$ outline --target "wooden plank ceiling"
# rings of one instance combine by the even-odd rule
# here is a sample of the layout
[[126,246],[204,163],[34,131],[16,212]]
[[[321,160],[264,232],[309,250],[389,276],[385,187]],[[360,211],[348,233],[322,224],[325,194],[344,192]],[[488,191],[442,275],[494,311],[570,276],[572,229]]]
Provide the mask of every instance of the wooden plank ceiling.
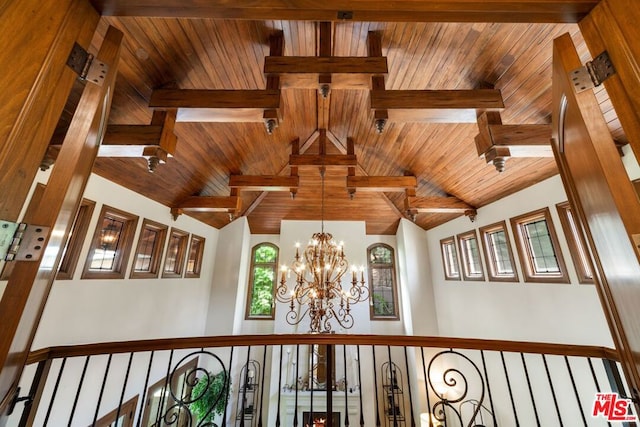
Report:
[[[353,138],[357,160],[355,176],[417,177],[416,197],[454,197],[476,209],[558,173],[553,158],[509,158],[502,174],[478,155],[474,141],[479,129],[476,123],[429,123],[388,121],[382,133],[376,133],[369,89],[331,89],[328,108],[314,88],[288,88],[282,84],[279,125],[270,136],[261,122],[176,122],[177,147],[173,156],[150,173],[143,157],[100,157],[94,166],[95,173],[166,205],[168,212],[190,196],[231,196],[230,175],[290,175],[289,158],[295,139],[307,155],[319,153],[319,127],[327,130],[326,154],[346,154],[347,138]],[[372,30],[381,34],[382,54],[388,61],[385,90],[464,89],[490,88],[500,89],[505,107],[499,110],[503,124],[549,124],[551,112],[551,50],[553,38],[569,31],[583,53],[585,49],[576,24],[438,23],[335,22],[331,56],[368,56],[367,37]],[[274,21],[103,16],[99,31],[103,33],[109,24],[123,31],[125,41],[109,124],[150,124],[153,111],[148,105],[155,88],[202,89],[265,90],[268,81],[262,70],[269,52],[269,37],[280,30],[284,39],[284,56],[319,56],[318,23],[311,21]],[[346,188],[347,167],[328,167],[326,175],[325,220],[364,220],[368,234],[394,234],[400,218],[406,215],[404,192],[376,192],[357,190],[351,199]],[[299,186],[295,200],[286,192],[238,191],[242,203],[240,214],[247,215],[252,233],[279,233],[281,219],[319,220],[321,208],[319,167],[298,166]],[[419,212],[414,219],[421,228],[429,229],[462,214]],[[228,212],[184,212],[219,229],[230,222]],[[601,98],[613,131],[623,137],[605,94]]]

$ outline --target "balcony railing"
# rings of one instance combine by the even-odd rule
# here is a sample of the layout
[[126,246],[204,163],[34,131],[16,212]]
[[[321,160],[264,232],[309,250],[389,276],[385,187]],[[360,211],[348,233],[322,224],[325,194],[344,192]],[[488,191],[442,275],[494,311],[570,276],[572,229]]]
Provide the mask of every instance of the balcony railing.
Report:
[[[291,426],[295,427],[390,426],[605,426],[613,413],[612,397],[620,401],[629,395],[617,363],[617,352],[608,348],[520,342],[423,337],[350,335],[328,334],[324,335],[273,335],[209,337],[122,342],[46,348],[32,353],[21,383],[22,393],[9,422],[10,426],[208,426]],[[630,405],[625,405],[624,418],[630,426],[636,410]]]

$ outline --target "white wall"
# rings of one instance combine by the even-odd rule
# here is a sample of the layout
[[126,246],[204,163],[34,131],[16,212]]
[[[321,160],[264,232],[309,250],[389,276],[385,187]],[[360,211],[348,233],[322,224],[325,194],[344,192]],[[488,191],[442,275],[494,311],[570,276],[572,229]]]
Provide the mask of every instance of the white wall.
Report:
[[428,241],[423,230],[409,221],[402,219],[397,230],[398,246],[398,257],[400,261],[398,270],[400,277],[400,287],[402,299],[405,303],[403,309],[405,335],[414,335],[431,336],[438,335],[437,307],[435,302],[433,285],[428,254]]
[[[203,334],[208,310],[208,303],[218,240],[218,230],[185,215],[173,221],[168,208],[93,174],[89,181],[83,197],[93,200],[96,204],[74,276],[72,280],[58,280],[54,282],[34,340],[33,349],[56,345],[68,345],[86,343],[176,337],[198,336]],[[152,220],[206,238],[200,278],[129,279],[134,257],[135,248],[144,217]],[[103,203],[139,216],[134,242],[124,279],[89,280],[80,278]],[[100,389],[106,357],[98,356],[91,359],[90,369],[84,382],[73,425],[89,425],[94,417],[96,394]],[[49,425],[66,425],[78,384],[84,358],[70,359],[64,370],[69,374],[61,385],[56,399],[60,405],[52,413]],[[114,356],[110,366],[115,383],[107,385],[101,406],[100,416],[117,406],[120,396],[128,355]],[[143,392],[149,354],[142,353],[134,360],[124,400]],[[156,353],[149,384],[165,376],[168,353]],[[29,366],[24,377],[29,380],[35,366]],[[48,381],[45,396],[50,393],[55,381]],[[48,174],[38,174],[37,181],[46,182]],[[44,412],[40,412],[35,425],[42,425]],[[9,425],[14,425],[17,419],[12,418]],[[174,359],[175,364],[180,353],[176,352]],[[25,383],[22,389],[28,389],[29,384]],[[54,372],[59,363],[55,361]]]
[[[59,280],[54,283],[35,338],[33,348],[56,345],[125,340],[202,335],[204,328],[210,284],[213,273],[218,234],[217,230],[185,215],[173,222],[168,208],[93,174],[83,196],[96,202],[87,237],[83,246],[73,280]],[[129,279],[137,240],[144,217],[206,238],[200,278]],[[89,280],[80,277],[103,203],[139,216],[136,235],[124,279],[107,280],[103,279]]]
[[[599,345],[609,346],[613,345],[595,287],[591,285],[579,285],[576,274],[555,206],[556,203],[567,201],[559,175],[555,176],[534,186],[479,209],[476,221],[472,223],[464,216],[428,231],[429,253],[440,331],[442,336],[551,342],[570,344]],[[512,283],[453,281],[445,280],[439,240],[503,220],[509,224],[509,218],[548,206],[549,208],[572,284],[524,283],[520,264],[516,261],[521,282]],[[515,242],[508,224],[511,243],[516,259]]]
[[212,284],[210,298],[208,302],[208,313],[205,331],[205,335],[229,335],[238,333],[241,326],[240,307],[247,280],[247,268],[249,257],[247,250],[249,243],[249,228],[246,216],[235,220],[220,230],[219,235],[220,248],[217,252],[216,263],[216,269]]

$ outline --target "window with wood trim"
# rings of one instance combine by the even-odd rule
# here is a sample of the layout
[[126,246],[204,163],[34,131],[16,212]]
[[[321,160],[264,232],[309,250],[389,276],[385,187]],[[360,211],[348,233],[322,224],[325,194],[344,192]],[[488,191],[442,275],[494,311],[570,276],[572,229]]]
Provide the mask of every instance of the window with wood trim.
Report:
[[84,243],[91,219],[95,206],[95,202],[83,198],[70,232],[70,234],[64,249],[62,257],[56,277],[56,280],[68,280],[72,279],[79,260],[81,250]]
[[443,262],[445,278],[447,280],[460,280],[461,278],[457,252],[454,237],[449,237],[440,241]]
[[182,277],[184,268],[188,242],[189,238],[189,233],[178,229],[172,228],[169,237],[169,242],[167,248],[163,269],[162,278],[171,278]]
[[480,228],[480,234],[482,241],[485,258],[487,265],[487,269],[489,280],[494,281],[507,281],[518,282],[518,277],[507,229],[505,221],[503,221]]
[[526,282],[569,283],[566,269],[548,207],[510,219],[512,228],[516,240],[519,256]]
[[396,284],[395,259],[393,247],[385,244],[379,243],[371,246],[367,249],[370,298],[370,316],[371,320],[394,320],[399,319]]
[[202,264],[205,241],[205,238],[196,235],[192,235],[190,243],[185,276],[187,278],[199,278],[201,270]]
[[458,243],[461,256],[462,271],[463,279],[465,280],[484,281],[484,275],[477,236],[475,230],[470,231],[457,236]]
[[556,205],[560,220],[570,252],[571,257],[575,267],[579,283],[583,284],[594,283],[591,260],[588,254],[586,243],[584,236],[576,221],[576,217],[568,201]]
[[279,251],[278,247],[270,243],[260,243],[252,248],[251,261],[251,267],[246,308],[246,319],[273,319],[275,315],[275,293]]
[[94,234],[91,247],[86,260],[82,276],[83,279],[111,279],[124,277],[133,242],[138,217],[118,209],[103,204]]
[[167,226],[147,219],[144,219],[141,229],[134,258],[134,262],[130,277],[133,278],[157,278],[159,273],[161,261],[167,234]]

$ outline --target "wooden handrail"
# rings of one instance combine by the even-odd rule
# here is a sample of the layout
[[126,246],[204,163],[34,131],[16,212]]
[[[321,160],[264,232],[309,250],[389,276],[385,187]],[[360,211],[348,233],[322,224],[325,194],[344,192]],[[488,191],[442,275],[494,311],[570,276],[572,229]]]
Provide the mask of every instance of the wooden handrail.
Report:
[[399,346],[433,348],[449,348],[471,350],[481,350],[586,357],[594,357],[619,361],[618,351],[604,347],[515,341],[416,336],[320,334],[275,334],[273,335],[244,335],[177,338],[131,341],[111,342],[77,345],[48,347],[34,351],[29,354],[27,365],[49,359],[95,355],[180,349],[249,346],[269,346],[303,344],[317,344]]

